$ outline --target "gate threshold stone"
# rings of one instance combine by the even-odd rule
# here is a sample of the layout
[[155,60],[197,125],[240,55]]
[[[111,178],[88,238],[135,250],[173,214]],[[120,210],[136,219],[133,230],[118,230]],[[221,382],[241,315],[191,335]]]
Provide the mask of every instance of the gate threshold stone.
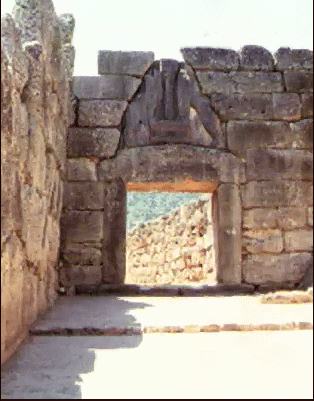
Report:
[[139,335],[149,333],[191,333],[229,331],[279,330],[300,330],[313,328],[313,304],[265,304],[261,302],[261,297],[254,295],[222,297],[160,297],[146,296],[139,297],[113,296],[85,296],[61,297],[57,302],[54,308],[35,324],[31,330],[31,335],[70,335],[74,336],[91,335]]
[[128,284],[119,285],[105,284],[100,285],[80,285],[76,287],[76,294],[81,295],[87,294],[94,295],[109,295],[116,294],[114,295],[144,296],[148,295],[157,296],[199,296],[222,295],[250,294],[254,293],[255,289],[253,285],[245,284],[232,284],[196,285],[170,285],[148,286]]

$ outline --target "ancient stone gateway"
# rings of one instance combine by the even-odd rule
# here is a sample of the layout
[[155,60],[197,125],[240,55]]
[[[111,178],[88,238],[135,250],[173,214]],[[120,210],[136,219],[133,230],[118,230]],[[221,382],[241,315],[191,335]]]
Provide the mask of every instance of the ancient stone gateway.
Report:
[[[109,229],[104,230],[103,265],[108,267],[103,270],[103,281],[108,282],[123,282],[125,274],[125,246],[126,224],[125,208],[126,202],[126,189],[137,190],[159,190],[164,187],[171,191],[214,192],[216,238],[216,254],[218,254],[218,278],[220,282],[229,283],[241,283],[241,209],[239,189],[241,163],[236,160],[234,156],[220,151],[209,150],[198,147],[191,147],[184,145],[170,145],[153,147],[135,148],[121,152],[114,161],[104,161],[101,166],[100,178],[109,183],[105,193],[105,220]],[[232,164],[235,169],[229,174],[222,169],[229,169]],[[233,174],[236,169],[236,178]]]
[[108,283],[123,283],[125,272],[125,197],[127,190],[205,191],[213,193],[215,240],[219,282],[233,288],[244,285],[252,290],[279,287],[311,286],[313,270],[313,185],[313,53],[309,50],[281,48],[273,55],[260,46],[245,46],[239,51],[214,48],[188,48],[182,50],[184,61],[166,60],[155,61],[152,52],[100,51],[98,61],[99,75],[94,77],[72,77],[75,50],[71,43],[75,22],[71,15],[56,16],[51,0],[16,1],[13,14],[3,17],[1,28],[1,361],[6,360],[23,340],[37,317],[53,304],[62,289],[93,292],[101,289],[108,291]]
[[214,241],[219,283],[283,286],[292,287],[299,284],[311,267],[312,253],[312,152],[312,113],[310,106],[312,78],[309,52],[279,49],[276,55],[276,63],[269,51],[257,46],[245,46],[239,54],[232,50],[207,48],[183,49],[184,63],[173,60],[154,61],[152,52],[99,52],[99,77],[75,77],[73,84],[76,115],[68,135],[68,163],[62,224],[62,260],[61,281],[63,286],[92,291],[103,284],[122,284],[125,278],[126,190],[157,190],[203,192],[213,192]]

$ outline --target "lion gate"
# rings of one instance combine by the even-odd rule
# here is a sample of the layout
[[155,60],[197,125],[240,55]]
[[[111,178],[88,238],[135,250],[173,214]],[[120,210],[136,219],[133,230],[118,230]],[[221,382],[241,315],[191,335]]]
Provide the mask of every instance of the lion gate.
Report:
[[225,49],[203,48],[187,48],[182,50],[184,61],[166,60],[155,61],[152,52],[124,52],[100,51],[98,61],[99,77],[75,77],[73,81],[73,97],[74,111],[67,141],[67,182],[65,187],[61,245],[61,282],[64,287],[73,287],[82,292],[95,290],[105,284],[122,284],[125,276],[126,190],[156,190],[202,192],[213,192],[214,242],[219,283],[234,285],[248,284],[256,288],[267,286],[295,287],[311,275],[312,267],[312,65],[312,52],[280,48],[274,56],[264,48],[256,46],[246,46],[239,52]]

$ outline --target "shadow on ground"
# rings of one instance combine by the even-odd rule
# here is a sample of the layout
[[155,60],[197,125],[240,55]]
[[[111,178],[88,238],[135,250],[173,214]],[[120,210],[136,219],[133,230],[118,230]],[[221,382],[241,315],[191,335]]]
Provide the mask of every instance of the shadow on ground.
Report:
[[[19,350],[1,369],[1,399],[7,399],[82,399],[80,380],[80,375],[93,372],[96,358],[95,350],[109,350],[138,347],[142,341],[142,334],[129,336],[118,337],[88,336],[76,337],[66,336],[31,336]],[[142,328],[131,313],[133,309],[151,307],[150,303],[132,302],[117,298],[115,301],[119,315],[118,319],[124,326]],[[53,310],[46,315],[53,315]],[[70,321],[76,316],[69,316]]]

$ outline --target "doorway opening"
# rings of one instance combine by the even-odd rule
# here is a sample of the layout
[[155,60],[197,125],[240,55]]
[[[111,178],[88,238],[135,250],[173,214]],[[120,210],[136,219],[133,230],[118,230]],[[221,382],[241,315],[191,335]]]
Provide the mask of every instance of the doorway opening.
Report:
[[202,188],[195,192],[174,191],[165,189],[143,190],[140,186],[135,188],[129,185],[127,195],[127,221],[126,244],[126,268],[125,283],[149,286],[168,285],[200,285],[216,283],[216,266],[214,246],[214,235],[212,213],[212,194],[207,192],[200,192]]

